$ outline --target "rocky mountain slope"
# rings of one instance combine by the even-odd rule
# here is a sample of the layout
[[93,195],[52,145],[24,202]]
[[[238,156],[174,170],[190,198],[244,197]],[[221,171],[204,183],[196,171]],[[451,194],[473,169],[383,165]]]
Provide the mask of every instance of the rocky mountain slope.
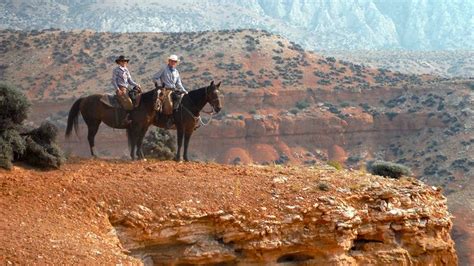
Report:
[[[206,127],[197,130],[191,141],[191,158],[228,163],[296,164],[312,165],[317,162],[338,161],[351,168],[361,168],[368,159],[381,159],[394,161],[410,166],[418,177],[432,185],[442,186],[452,203],[451,208],[459,208],[459,214],[472,213],[472,189],[473,163],[472,146],[473,140],[472,80],[448,80],[427,75],[411,75],[380,69],[369,68],[332,57],[325,57],[305,50],[284,38],[263,31],[238,30],[232,31],[188,33],[134,33],[124,34],[83,31],[65,32],[57,31],[29,32],[1,31],[0,35],[2,63],[0,67],[0,77],[22,89],[34,103],[31,122],[47,119],[63,128],[73,99],[85,95],[110,91],[110,74],[114,66],[113,59],[119,54],[128,54],[132,59],[130,67],[136,81],[151,89],[151,77],[170,53],[178,53],[182,58],[180,69],[186,87],[193,89],[205,86],[212,80],[223,81],[224,110]],[[102,155],[115,157],[128,154],[124,133],[101,127],[96,146]],[[84,140],[73,139],[66,142],[62,140],[62,145],[68,152],[88,156],[88,147]],[[466,219],[464,231],[469,235],[474,231]]]
[[171,2],[162,0],[76,1],[61,0],[45,1],[6,0],[0,3],[0,26],[4,28],[29,29],[59,28],[64,29],[92,29],[98,31],[129,32],[171,32],[216,30],[242,28],[258,28],[282,35],[310,49],[392,49],[425,50],[456,49],[473,49],[474,39],[472,13],[474,2],[467,0],[439,1],[435,0],[421,1],[417,0],[389,1],[376,0],[362,1],[347,1],[343,0],[323,1],[292,0],[288,1],[247,0],[240,1],[226,0],[213,1],[181,0]]
[[457,265],[457,257],[449,234],[452,226],[451,217],[447,210],[446,200],[438,188],[429,186],[413,178],[389,179],[357,171],[337,170],[331,167],[231,166],[196,163],[107,161],[97,160],[71,160],[60,170],[41,172],[17,166],[10,172],[0,169],[0,230],[0,263],[7,264],[139,264],[152,265],[158,262],[168,264],[279,264],[283,265],[318,264],[338,264],[365,265],[370,264]]
[[[238,157],[241,161],[267,163],[281,159],[300,163],[329,159],[356,165],[370,158],[393,159],[413,167],[416,173],[425,176],[441,185],[458,175],[469,175],[472,170],[470,156],[472,121],[472,83],[464,81],[446,81],[430,76],[407,75],[382,69],[373,69],[331,57],[325,57],[309,52],[281,37],[263,31],[229,31],[174,34],[148,33],[117,34],[82,31],[68,33],[59,31],[31,32],[0,32],[4,62],[1,66],[0,77],[23,89],[30,99],[43,102],[53,100],[63,105],[52,118],[61,128],[71,98],[99,92],[110,92],[110,76],[115,56],[122,53],[132,56],[130,68],[136,80],[150,89],[152,75],[160,68],[168,54],[179,52],[182,58],[180,69],[186,86],[191,89],[207,85],[211,80],[222,81],[225,94],[225,111],[207,128],[202,129],[201,137],[210,136],[221,143],[216,147],[195,149],[197,156],[224,162],[231,162]],[[426,149],[422,155],[407,143],[418,143]],[[259,144],[265,152],[258,148],[250,146]],[[449,150],[457,146],[455,155]],[[194,143],[206,145],[204,140]],[[398,139],[402,134],[410,137]],[[430,167],[435,162],[437,169]]]
[[474,78],[474,50],[437,51],[374,51],[365,50],[361,51],[323,51],[319,53],[346,60],[355,63],[366,65],[373,68],[383,68],[408,74],[427,74],[450,78],[460,77],[461,78]]

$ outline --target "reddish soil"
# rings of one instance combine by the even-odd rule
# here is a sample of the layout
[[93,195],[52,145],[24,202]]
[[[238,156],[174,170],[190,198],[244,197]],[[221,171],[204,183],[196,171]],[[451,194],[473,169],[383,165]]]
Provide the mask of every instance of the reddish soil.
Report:
[[[116,235],[111,223],[122,211],[144,206],[166,220],[179,210],[180,206],[192,204],[199,212],[209,213],[221,211],[245,214],[249,219],[257,221],[271,215],[283,219],[288,211],[284,206],[300,205],[303,209],[308,208],[321,196],[344,197],[348,192],[356,194],[365,186],[376,184],[394,188],[409,188],[413,185],[411,179],[392,180],[370,175],[363,172],[344,170],[338,171],[331,167],[265,166],[236,166],[194,162],[188,163],[162,162],[153,160],[136,162],[117,160],[90,160],[71,158],[60,170],[40,171],[18,164],[10,171],[0,169],[0,250],[0,264],[78,264],[131,264],[139,261],[127,255]],[[327,191],[318,188],[323,182],[328,187]],[[355,200],[346,204],[359,205]],[[278,193],[278,202],[273,196]]]
[[[68,264],[78,263],[89,264],[131,263],[136,261],[122,252],[120,243],[113,234],[109,218],[116,210],[129,209],[138,205],[147,206],[160,216],[166,217],[180,203],[192,200],[198,204],[197,208],[205,212],[210,212],[222,210],[242,212],[253,218],[263,217],[269,213],[283,217],[285,211],[272,200],[272,189],[278,188],[281,204],[292,205],[302,196],[310,202],[314,201],[317,197],[327,193],[337,197],[338,191],[326,192],[312,189],[302,190],[303,187],[314,185],[317,179],[330,177],[332,184],[343,186],[344,178],[357,177],[365,174],[323,169],[275,166],[271,167],[255,166],[236,166],[200,163],[182,163],[153,161],[143,162],[135,162],[116,160],[95,160],[71,159],[60,170],[42,171],[31,169],[23,165],[17,165],[10,171],[0,169],[0,255],[0,264],[18,263],[27,264],[39,264],[57,262]],[[273,178],[282,176],[292,180],[291,186],[285,186],[273,183]],[[266,206],[265,210],[257,207]]]

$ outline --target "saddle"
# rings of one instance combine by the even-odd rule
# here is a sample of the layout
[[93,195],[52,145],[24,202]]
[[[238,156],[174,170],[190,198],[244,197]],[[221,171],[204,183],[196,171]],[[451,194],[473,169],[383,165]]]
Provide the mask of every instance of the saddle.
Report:
[[101,102],[110,107],[115,108],[122,108],[122,106],[119,102],[116,94],[108,93],[105,94],[104,93],[100,99]]
[[100,100],[103,103],[113,108],[122,108],[126,110],[127,111],[133,110],[139,97],[141,93],[137,90],[135,88],[131,90],[125,95],[120,95],[108,93],[107,94],[103,94]]

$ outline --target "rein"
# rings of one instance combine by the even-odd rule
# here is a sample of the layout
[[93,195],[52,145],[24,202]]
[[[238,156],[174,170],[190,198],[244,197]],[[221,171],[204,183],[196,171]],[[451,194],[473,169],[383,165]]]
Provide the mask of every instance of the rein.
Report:
[[[203,121],[201,115],[196,116],[186,107],[181,103],[181,104],[180,108],[184,108],[193,118],[196,122],[200,121],[199,122],[201,126],[206,126],[210,124],[212,122],[215,112],[213,106],[211,111],[205,111],[201,109],[199,112],[200,114],[201,112],[210,115],[210,119],[206,122]],[[207,87],[205,90],[205,94],[206,100],[208,95]],[[195,102],[190,98],[192,104],[196,106]]]
[[215,113],[213,109],[211,112],[201,111],[199,111],[208,114],[210,114],[210,118],[207,122],[203,122],[201,115],[197,116],[196,116],[187,108],[183,105],[181,105],[181,108],[185,108],[183,109],[188,112],[193,118],[196,122],[200,121],[199,122],[201,126],[205,126],[209,125],[212,121],[213,117]]

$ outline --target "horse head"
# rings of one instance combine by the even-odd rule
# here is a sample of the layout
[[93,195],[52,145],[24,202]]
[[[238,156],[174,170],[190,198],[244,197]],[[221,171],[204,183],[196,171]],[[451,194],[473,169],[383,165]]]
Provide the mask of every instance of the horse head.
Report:
[[212,107],[215,113],[218,113],[222,108],[222,99],[221,101],[222,95],[222,91],[219,90],[221,83],[215,84],[213,80],[210,85],[206,88],[206,100]]

